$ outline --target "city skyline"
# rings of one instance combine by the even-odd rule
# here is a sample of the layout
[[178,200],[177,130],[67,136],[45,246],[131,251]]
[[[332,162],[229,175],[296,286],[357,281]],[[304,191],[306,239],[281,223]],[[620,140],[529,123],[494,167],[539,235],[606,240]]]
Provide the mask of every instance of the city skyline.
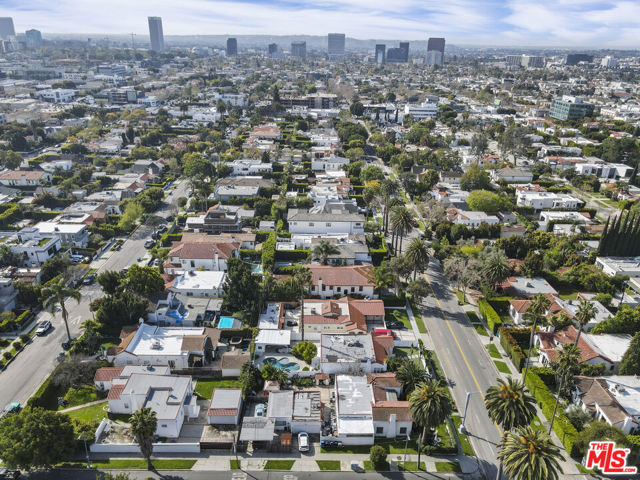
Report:
[[492,0],[486,3],[469,0],[454,0],[447,2],[422,2],[415,0],[401,0],[392,4],[378,0],[349,0],[344,2],[281,0],[270,2],[247,0],[239,2],[200,0],[190,0],[176,4],[143,0],[133,3],[122,0],[62,0],[54,5],[43,0],[6,0],[0,8],[0,16],[13,17],[17,33],[34,27],[45,34],[121,34],[133,32],[141,35],[148,32],[146,22],[148,16],[165,17],[164,35],[241,35],[254,34],[277,35],[325,35],[329,31],[344,31],[348,37],[362,39],[401,38],[409,41],[443,36],[452,43],[463,45],[590,47],[619,48],[638,48],[636,19],[640,16],[640,4],[627,0],[598,1],[592,0],[542,0],[534,3],[523,0]]

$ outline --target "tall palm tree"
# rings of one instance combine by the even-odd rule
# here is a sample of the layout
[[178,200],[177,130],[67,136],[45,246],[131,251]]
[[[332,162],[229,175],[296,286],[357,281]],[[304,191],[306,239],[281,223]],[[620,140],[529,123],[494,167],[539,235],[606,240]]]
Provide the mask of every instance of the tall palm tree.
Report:
[[382,288],[387,288],[395,283],[396,276],[391,268],[389,262],[383,261],[378,267],[374,267],[369,273],[368,280],[373,283],[376,289],[380,292]]
[[536,431],[529,426],[520,428],[513,432],[507,432],[503,437],[500,443],[498,456],[510,480],[558,480],[563,471],[560,465],[562,458],[560,451],[553,443],[550,437],[543,432]]
[[392,229],[396,236],[396,241],[399,245],[399,250],[396,245],[395,249],[400,255],[402,252],[402,237],[412,229],[412,221],[413,215],[404,205],[393,207],[390,219]]
[[74,299],[79,303],[81,298],[81,294],[79,289],[68,287],[64,277],[60,277],[58,280],[43,289],[42,293],[43,301],[43,307],[52,311],[54,310],[56,305],[60,306],[63,319],[64,322],[69,343],[71,342],[71,337],[68,322],[68,312],[66,308],[65,301],[67,297]]
[[390,208],[389,203],[397,191],[398,189],[398,182],[394,180],[390,179],[384,179],[380,184],[380,189],[381,203],[383,207],[383,225],[385,233],[388,231],[389,219],[389,210]]
[[507,278],[511,271],[511,267],[509,266],[507,257],[501,250],[497,250],[489,254],[485,261],[482,269],[482,273],[485,278],[493,287],[495,291],[498,285]]
[[538,324],[546,323],[546,314],[549,308],[551,302],[544,294],[537,294],[532,300],[525,314],[525,320],[531,324],[531,329],[529,345],[525,366],[525,370],[523,376],[523,384],[525,384],[529,366],[529,362],[533,345],[535,331]]
[[328,259],[331,255],[335,255],[340,253],[340,249],[336,246],[328,241],[322,240],[319,244],[314,247],[312,251],[312,255],[314,259],[319,259],[323,265],[327,265]]
[[[393,197],[386,202],[387,212],[387,230],[389,227],[392,209],[396,207],[403,206],[405,205],[399,197]],[[391,243],[393,248],[395,244],[397,232],[393,230],[393,227],[391,226],[392,239]]]
[[425,241],[420,238],[414,238],[410,243],[405,253],[408,261],[414,266],[413,275],[413,279],[415,280],[418,271],[423,272],[426,270],[429,264],[429,250]]
[[304,298],[306,294],[308,289],[312,284],[312,275],[310,270],[306,267],[302,267],[297,269],[293,276],[294,282],[300,294],[301,306],[300,324],[301,330],[301,340],[304,341]]
[[412,415],[415,422],[423,427],[423,431],[419,438],[418,459],[418,465],[420,465],[420,458],[423,442],[426,435],[427,429],[434,429],[444,422],[450,414],[452,410],[451,402],[444,390],[434,379],[429,379],[416,386],[416,387],[409,397],[409,404]]
[[425,381],[428,377],[424,369],[417,363],[411,359],[405,360],[396,372],[396,379],[402,384],[405,396],[408,396],[415,390],[416,386]]
[[153,451],[153,442],[156,436],[157,422],[156,413],[149,408],[142,408],[134,412],[129,419],[131,430],[139,446],[142,455],[147,461],[147,470],[153,470],[153,466],[151,462],[151,458]]
[[550,424],[548,433],[551,433],[560,400],[563,393],[572,382],[574,374],[578,368],[581,351],[576,345],[566,344],[562,348],[558,353],[558,360],[554,365],[556,372],[556,382],[558,386],[555,405]]
[[574,345],[577,346],[582,331],[585,325],[595,318],[597,312],[594,304],[586,299],[580,299],[578,308],[575,317],[579,324],[578,333],[575,340]]
[[508,431],[518,427],[529,425],[535,414],[535,400],[518,380],[508,377],[506,381],[500,378],[497,385],[489,387],[485,396],[485,405],[489,415],[495,422],[501,425],[504,430]]

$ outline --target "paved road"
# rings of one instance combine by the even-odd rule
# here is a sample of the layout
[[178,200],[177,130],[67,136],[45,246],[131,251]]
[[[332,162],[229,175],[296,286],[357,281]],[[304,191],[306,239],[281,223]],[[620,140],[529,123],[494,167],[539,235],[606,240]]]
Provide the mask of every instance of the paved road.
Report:
[[[44,337],[34,337],[32,344],[27,346],[4,371],[0,373],[0,408],[14,400],[24,404],[48,376],[56,365],[55,357],[62,351],[61,344],[67,337],[59,309],[53,318],[49,312],[41,312],[38,316],[38,321],[48,319],[52,321],[54,327]],[[121,250],[117,252],[109,252],[105,253],[106,260],[97,260],[93,265],[99,273],[108,270],[119,270],[136,262],[137,258],[145,256],[144,242],[149,239],[153,230],[152,226],[142,225],[124,243]],[[94,285],[81,287],[82,300],[79,304],[74,300],[67,300],[66,305],[69,312],[69,319],[71,334],[76,337],[80,334],[82,322],[90,318],[89,303],[103,295],[101,288],[96,283]],[[175,188],[168,193],[162,205],[156,214],[164,218],[171,214],[173,202],[180,196],[186,196],[189,182],[183,181],[175,184]]]

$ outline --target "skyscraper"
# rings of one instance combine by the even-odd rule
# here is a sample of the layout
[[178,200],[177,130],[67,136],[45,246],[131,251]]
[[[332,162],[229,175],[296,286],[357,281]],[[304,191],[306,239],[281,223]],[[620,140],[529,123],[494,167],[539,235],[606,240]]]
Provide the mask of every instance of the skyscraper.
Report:
[[399,47],[403,52],[403,60],[405,63],[408,62],[409,54],[409,42],[401,42],[399,43]]
[[291,52],[292,56],[300,58],[306,58],[306,41],[297,41],[291,43]]
[[148,17],[149,30],[151,46],[151,50],[157,52],[163,52],[165,48],[163,32],[162,19],[161,17],[152,17]]
[[386,61],[386,45],[382,44],[376,44],[375,51],[375,60],[377,64],[384,64]]
[[237,39],[232,37],[227,39],[227,43],[226,52],[227,56],[233,56],[237,55],[238,50],[237,45]]
[[31,49],[35,49],[40,47],[42,43],[42,36],[40,31],[35,29],[29,29],[25,33],[27,48]]
[[9,36],[15,36],[15,30],[13,21],[12,17],[0,17],[0,39],[8,39]]
[[409,42],[401,42],[399,48],[390,48],[386,50],[386,63],[408,63]]
[[429,38],[428,42],[427,51],[427,65],[432,66],[438,65],[442,65],[444,62],[445,38]]
[[278,46],[276,43],[272,43],[268,45],[268,55],[272,57],[277,55],[278,51]]
[[329,59],[343,57],[345,53],[345,34],[339,33],[328,33],[328,53]]

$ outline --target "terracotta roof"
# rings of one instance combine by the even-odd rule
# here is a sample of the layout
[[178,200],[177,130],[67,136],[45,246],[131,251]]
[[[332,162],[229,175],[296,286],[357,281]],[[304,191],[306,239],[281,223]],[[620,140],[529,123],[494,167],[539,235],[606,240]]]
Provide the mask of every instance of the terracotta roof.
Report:
[[238,412],[238,409],[226,408],[209,408],[207,412],[208,417],[209,416],[236,416]]
[[122,339],[121,343],[117,346],[113,346],[109,347],[107,351],[107,355],[113,356],[118,354],[125,350],[135,336],[136,331],[131,331],[126,337]]
[[110,381],[120,376],[124,368],[125,367],[103,367],[96,370],[94,377],[94,382],[99,382]]
[[114,385],[109,391],[108,395],[107,396],[107,400],[115,400],[119,399],[122,392],[125,389],[126,385]]
[[312,277],[312,284],[317,287],[321,279],[324,285],[335,286],[374,286],[369,277],[370,272],[373,270],[373,266],[335,266],[313,265],[308,265],[307,268],[311,271]]
[[[565,344],[574,344],[578,331],[572,324],[563,330],[551,332],[538,332],[537,335],[540,339],[542,348],[541,349],[546,355],[550,362],[557,361],[558,349]],[[593,349],[582,335],[577,343],[580,350],[580,356],[579,363],[583,363],[595,358],[601,358],[609,362],[614,363]]]
[[408,401],[382,401],[372,404],[372,415],[374,421],[388,421],[392,414],[396,414],[396,421],[410,422],[413,421]]
[[386,362],[386,358],[392,354],[394,343],[394,338],[391,336],[376,336],[372,334],[372,339],[374,350],[375,357],[377,362],[384,365]]
[[[337,300],[331,300],[311,299],[305,300],[305,304],[318,306],[319,313],[309,315],[305,315],[305,323],[314,324],[346,324],[349,331],[358,329],[366,333],[367,329],[366,321],[367,317],[375,316],[384,317],[385,313],[383,300],[366,300],[352,299],[347,296]],[[348,315],[342,314],[343,310],[340,306],[346,304]]]
[[38,180],[47,174],[42,171],[32,171],[12,170],[8,170],[0,173],[0,180],[21,180],[23,177],[27,180]]
[[227,259],[233,257],[233,252],[239,249],[241,243],[235,242],[174,242],[168,256],[170,257],[178,257],[182,259],[213,259],[217,256],[221,259]]
[[395,373],[391,372],[386,372],[384,373],[375,373],[367,374],[367,383],[381,386],[391,388],[401,388],[402,384],[397,380]]

